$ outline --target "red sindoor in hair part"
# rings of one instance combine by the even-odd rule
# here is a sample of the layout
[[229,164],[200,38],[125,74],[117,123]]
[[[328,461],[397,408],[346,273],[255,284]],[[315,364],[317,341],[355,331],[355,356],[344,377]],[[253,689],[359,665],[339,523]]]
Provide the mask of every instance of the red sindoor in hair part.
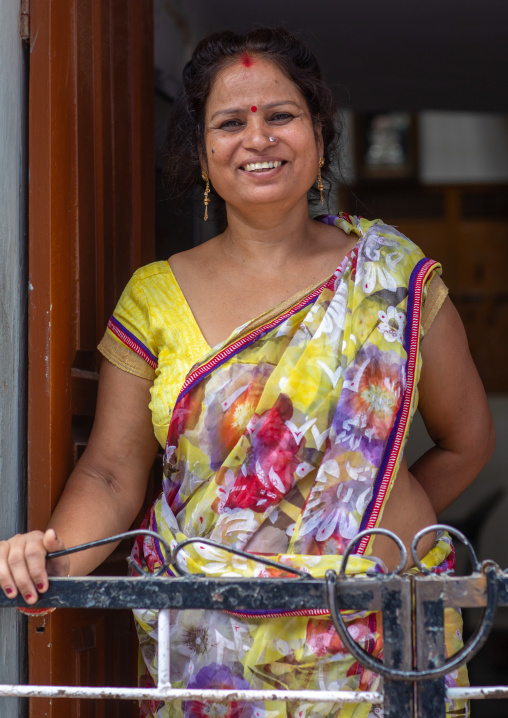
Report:
[[253,59],[248,53],[248,52],[244,51],[242,54],[241,59],[242,63],[245,67],[249,67],[253,64],[254,60]]

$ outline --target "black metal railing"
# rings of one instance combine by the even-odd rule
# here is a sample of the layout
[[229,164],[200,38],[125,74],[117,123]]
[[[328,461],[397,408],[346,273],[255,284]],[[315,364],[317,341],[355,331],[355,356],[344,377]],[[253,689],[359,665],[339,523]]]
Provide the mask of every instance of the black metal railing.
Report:
[[[148,531],[130,532],[67,550],[58,554],[69,553],[142,533],[158,537],[166,552],[166,562],[157,575],[143,574],[138,577],[120,578],[85,577],[81,578],[52,578],[47,592],[40,597],[37,608],[151,608],[159,610],[159,681],[156,689],[100,687],[1,685],[0,696],[36,696],[176,700],[300,700],[320,702],[382,703],[385,718],[445,718],[445,699],[508,698],[508,686],[458,688],[446,689],[445,675],[471,659],[486,642],[498,607],[508,606],[508,574],[491,561],[479,563],[470,544],[461,533],[448,526],[436,525],[416,535],[412,547],[413,560],[425,575],[402,573],[406,562],[406,551],[399,538],[389,531],[378,529],[363,533],[385,533],[397,543],[401,551],[401,563],[393,573],[370,576],[346,575],[346,563],[362,533],[347,546],[339,573],[330,570],[322,580],[265,558],[221,546],[224,550],[282,568],[297,575],[290,578],[212,578],[187,574],[177,556],[195,541],[219,545],[206,539],[191,539],[180,544],[172,551],[160,536]],[[345,646],[362,665],[383,677],[382,692],[327,691],[221,690],[173,689],[170,682],[169,639],[169,609],[197,609],[229,611],[327,609]],[[416,553],[417,543],[427,531],[445,529],[467,544],[473,569],[468,577],[429,573],[419,562]],[[373,610],[382,612],[383,640],[383,661],[373,658],[351,639],[341,615],[341,610]],[[445,606],[484,608],[477,629],[458,653],[445,659],[444,628]],[[26,606],[21,598],[9,599],[0,593],[0,607]],[[161,575],[169,565],[181,577],[169,579]]]

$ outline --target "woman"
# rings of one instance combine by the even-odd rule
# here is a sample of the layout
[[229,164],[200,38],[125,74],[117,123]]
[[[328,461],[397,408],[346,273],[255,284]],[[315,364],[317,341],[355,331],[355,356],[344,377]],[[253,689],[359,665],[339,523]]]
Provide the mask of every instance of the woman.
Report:
[[[493,425],[483,390],[469,353],[463,329],[439,276],[440,267],[392,227],[344,215],[310,220],[307,192],[328,168],[335,139],[333,102],[311,51],[285,31],[260,29],[245,36],[224,33],[202,40],[184,71],[184,87],[171,124],[168,174],[182,191],[203,181],[205,218],[212,186],[214,201],[226,201],[227,230],[205,244],[138,270],[123,293],[100,347],[104,356],[96,417],[89,445],[69,480],[47,530],[16,537],[0,545],[0,587],[13,598],[19,591],[30,606],[48,586],[48,575],[86,574],[103,560],[110,548],[101,548],[45,563],[46,552],[100,537],[128,529],[143,501],[148,473],[159,443],[165,448],[164,485],[145,522],[173,542],[200,535],[254,553],[268,554],[320,577],[330,567],[338,568],[345,545],[364,527],[383,526],[397,533],[406,544],[466,487],[489,458],[493,447]],[[176,686],[376,689],[379,678],[362,669],[345,651],[327,615],[235,615],[187,610],[174,615],[172,623],[172,676]],[[189,702],[183,705],[144,705],[143,715],[313,716],[352,715],[350,706],[287,703],[217,705]],[[262,566],[195,544],[184,556],[188,571],[210,575],[271,575]],[[398,564],[398,549],[385,538],[361,541],[347,567],[351,572],[384,571]],[[408,470],[402,451],[417,400],[435,446]],[[148,683],[156,677],[155,611],[135,612]],[[449,537],[428,535],[418,548],[425,563],[441,571],[454,563]],[[377,615],[363,614],[349,618],[356,640],[377,656],[382,649]],[[163,559],[156,540],[136,543],[133,553],[147,571],[156,570]],[[447,649],[454,652],[460,640],[460,617],[447,611]],[[380,709],[358,705],[354,716],[381,715]],[[449,715],[465,715],[463,703],[449,704]],[[464,669],[448,683],[465,683]]]

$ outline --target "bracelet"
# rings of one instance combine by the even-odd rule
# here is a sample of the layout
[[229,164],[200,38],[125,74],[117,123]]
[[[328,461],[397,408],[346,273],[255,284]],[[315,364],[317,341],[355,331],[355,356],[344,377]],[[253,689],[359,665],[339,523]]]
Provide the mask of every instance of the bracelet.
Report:
[[[21,613],[30,617],[41,616],[45,616],[51,613],[56,610],[56,607],[47,608],[25,607],[17,607],[17,610]],[[68,578],[72,575],[69,572],[66,577]]]
[[18,607],[17,610],[24,615],[35,617],[36,616],[45,616],[51,613],[57,609],[55,607],[49,608],[42,608]]

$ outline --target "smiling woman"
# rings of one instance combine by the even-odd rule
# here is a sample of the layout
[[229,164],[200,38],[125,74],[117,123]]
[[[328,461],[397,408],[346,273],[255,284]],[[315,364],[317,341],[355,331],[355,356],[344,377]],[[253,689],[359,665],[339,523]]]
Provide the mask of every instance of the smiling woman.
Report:
[[[204,121],[204,150],[201,156],[201,169],[209,176],[212,186],[220,197],[227,198],[228,209],[240,214],[258,212],[260,203],[276,205],[281,201],[297,205],[303,201],[307,207],[307,193],[317,176],[318,163],[323,151],[323,143],[320,127],[315,125],[304,98],[296,85],[271,61],[260,59],[247,68],[242,62],[230,63],[217,73],[206,105]],[[253,99],[257,108],[255,113],[250,110]]]
[[[245,50],[243,40],[230,31],[213,35],[198,45],[194,55],[195,61],[187,65],[184,71],[185,93],[176,97],[175,108],[169,128],[166,173],[173,195],[186,195],[199,181],[205,146],[205,135],[208,128],[205,116],[205,107],[209,119],[208,101],[211,87],[227,67],[233,69],[233,75],[240,83],[236,90],[245,89],[243,97],[235,96],[236,103],[223,105],[213,111],[244,110],[254,114],[260,111],[275,110],[299,114],[303,109],[311,119],[313,127],[322,136],[324,161],[323,178],[332,177],[331,170],[338,139],[335,127],[336,108],[332,92],[323,79],[316,58],[307,46],[282,29],[273,30],[259,29],[250,34],[247,43],[249,49]],[[279,80],[268,96],[262,92],[261,100],[249,89],[254,76],[261,77],[257,71],[260,61],[266,70],[267,58],[273,72],[278,71],[291,87],[291,95],[287,97],[280,93]],[[270,106],[271,98],[276,102],[293,98],[295,91],[299,97],[294,108]],[[316,199],[320,196],[310,182],[309,198]],[[218,204],[224,200],[218,191],[213,198]],[[198,133],[198,144],[194,141],[196,129]],[[316,164],[313,179],[318,177]],[[275,132],[267,134],[277,140]],[[246,120],[231,116],[230,120]]]
[[[253,559],[233,558],[217,548],[196,544],[182,553],[188,572],[213,576],[270,576],[275,572],[255,562],[255,556],[269,554],[283,564],[322,577],[330,567],[338,571],[346,545],[363,530],[381,526],[396,532],[406,544],[470,483],[492,452],[492,423],[485,396],[470,356],[462,327],[439,276],[441,267],[393,227],[344,214],[310,219],[308,194],[326,172],[336,144],[332,95],[309,48],[284,30],[259,29],[243,37],[226,31],[201,41],[184,71],[184,84],[169,127],[168,175],[180,194],[204,182],[205,208],[210,187],[227,209],[227,229],[204,244],[137,270],[124,291],[99,348],[104,357],[94,430],[85,453],[70,478],[46,533],[36,532],[0,544],[0,585],[10,597],[21,591],[30,605],[48,587],[48,573],[68,573],[69,559],[45,563],[46,552],[95,537],[99,526],[108,526],[112,535],[127,528],[139,509],[157,442],[164,448],[164,482],[143,524],[163,534],[171,545],[198,536],[252,553]],[[227,688],[378,689],[380,678],[360,667],[338,639],[327,612],[301,610],[285,615],[265,611],[228,615],[219,612],[183,611],[173,616],[171,632],[172,679],[174,687]],[[251,718],[351,716],[351,706],[287,702],[213,704],[194,702],[144,705],[141,714],[160,718],[205,715]],[[360,574],[392,570],[400,560],[392,545],[380,537],[360,540],[346,570]],[[135,611],[147,685],[157,680],[156,611]],[[402,453],[417,403],[435,445],[409,470]],[[379,615],[348,615],[349,630],[369,653],[379,656],[383,648]],[[454,567],[450,536],[441,534],[420,542],[419,555],[426,566],[442,572]],[[148,572],[156,572],[165,561],[159,541],[147,537],[134,545],[133,557]],[[451,654],[461,645],[461,616],[447,608],[446,647]],[[69,569],[74,575],[91,571],[105,555],[96,551],[73,555]],[[448,716],[466,716],[468,707],[460,701],[447,704]],[[379,707],[356,705],[354,716],[382,716]],[[466,670],[447,677],[448,686],[467,684]]]

